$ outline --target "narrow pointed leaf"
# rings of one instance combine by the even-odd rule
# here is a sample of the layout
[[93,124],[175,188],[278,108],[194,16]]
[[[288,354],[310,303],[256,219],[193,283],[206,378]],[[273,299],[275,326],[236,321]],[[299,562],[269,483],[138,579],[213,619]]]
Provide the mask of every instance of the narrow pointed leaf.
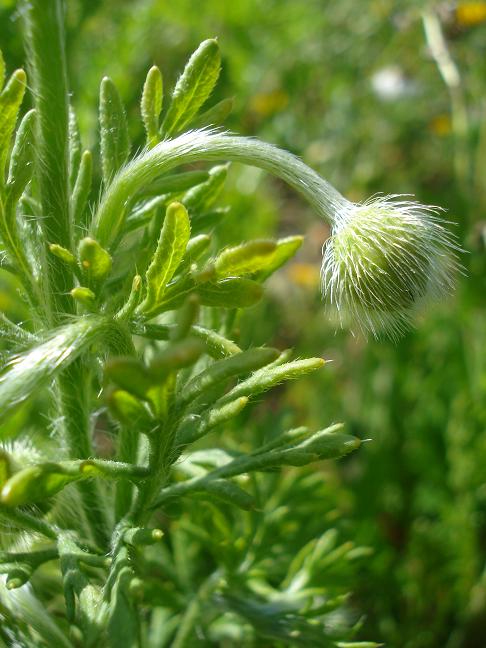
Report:
[[275,242],[266,240],[255,240],[227,249],[220,253],[214,262],[218,278],[251,274],[265,268],[270,261],[276,248]]
[[208,180],[210,174],[206,171],[188,171],[183,173],[166,175],[157,180],[156,180],[143,190],[143,195],[157,195],[183,192],[196,185],[198,185]]
[[100,98],[99,113],[103,180],[107,186],[117,171],[127,160],[129,152],[129,137],[125,112],[119,95],[115,85],[109,77],[105,77],[102,81],[100,89]]
[[156,251],[146,274],[147,282],[147,295],[144,308],[149,308],[161,301],[167,284],[172,278],[183,258],[190,235],[190,221],[185,207],[180,203],[172,203],[167,209],[163,227],[159,239]]
[[229,480],[220,479],[218,480],[208,480],[204,485],[203,492],[215,497],[220,500],[231,505],[235,505],[244,510],[250,510],[254,505],[254,499],[250,494]]
[[101,336],[109,332],[111,327],[109,323],[103,318],[98,316],[85,316],[77,321],[66,325],[56,330],[48,340],[19,355],[13,356],[6,365],[0,375],[0,420],[18,404],[34,393],[38,391],[42,384],[50,380],[62,369],[67,366]]
[[19,109],[22,102],[26,86],[26,75],[24,71],[20,69],[13,73],[9,81],[0,96],[0,178],[3,178],[7,157],[9,152],[10,142],[15,126]]
[[83,233],[87,230],[88,224],[86,216],[87,207],[89,196],[91,190],[92,176],[92,153],[87,149],[82,155],[79,168],[71,198],[71,208],[72,216],[75,227],[75,234]]
[[255,278],[262,282],[287,262],[291,258],[293,257],[301,246],[303,241],[303,236],[292,236],[281,239],[276,242],[276,247],[272,255],[266,260],[266,264],[256,274]]
[[278,353],[275,349],[267,348],[254,348],[234,355],[215,362],[202,372],[193,378],[185,387],[183,392],[180,397],[181,403],[186,403],[193,399],[198,397],[218,384],[232,377],[248,373],[266,365],[271,362],[277,357]]
[[311,359],[298,360],[275,366],[257,371],[247,379],[240,383],[221,399],[218,404],[222,404],[243,396],[254,396],[266,391],[287,380],[292,380],[298,378],[324,366],[325,362],[322,358],[309,358]]
[[243,308],[252,306],[260,300],[263,294],[263,289],[260,284],[249,279],[241,278],[227,278],[216,282],[205,283],[197,287],[197,292],[203,305],[216,307],[231,308]]
[[69,141],[69,181],[71,190],[73,189],[78,176],[81,159],[81,155],[82,149],[78,123],[77,120],[76,114],[72,105],[70,105],[69,108],[68,133]]
[[2,91],[5,79],[5,64],[2,52],[0,51],[0,92]]
[[209,172],[209,177],[205,182],[198,185],[189,190],[184,196],[182,201],[190,213],[194,212],[207,210],[216,200],[223,188],[226,180],[229,166],[226,164],[212,167]]
[[211,126],[218,126],[222,124],[230,114],[232,112],[234,104],[234,99],[232,98],[225,98],[204,112],[197,116],[197,117],[191,124],[191,128],[199,128]]
[[179,132],[190,122],[210,95],[215,85],[219,75],[221,62],[219,46],[216,40],[210,39],[201,43],[197,50],[193,53],[175,87],[170,105],[162,126],[162,131],[165,136],[170,136]]
[[161,71],[157,66],[153,66],[148,72],[143,89],[141,101],[141,111],[142,119],[147,135],[147,142],[149,146],[155,145],[159,139],[159,116],[162,108],[163,90],[163,83]]
[[28,112],[22,120],[17,131],[13,148],[10,160],[7,186],[9,195],[9,201],[16,203],[25,189],[32,176],[34,161],[34,134],[35,116],[36,112],[34,108]]

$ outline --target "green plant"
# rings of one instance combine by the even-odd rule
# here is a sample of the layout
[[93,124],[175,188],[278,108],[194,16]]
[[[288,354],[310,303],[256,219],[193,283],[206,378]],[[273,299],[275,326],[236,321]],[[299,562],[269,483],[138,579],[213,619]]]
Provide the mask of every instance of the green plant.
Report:
[[278,470],[345,455],[359,446],[359,440],[334,425],[316,432],[303,427],[281,432],[272,430],[258,445],[206,443],[206,435],[239,415],[249,401],[275,386],[322,367],[323,359],[290,360],[290,353],[264,347],[242,350],[235,341],[240,313],[262,298],[262,283],[299,249],[301,237],[250,241],[221,250],[209,234],[226,212],[214,205],[224,183],[227,166],[171,172],[177,166],[205,161],[238,161],[264,168],[296,188],[333,228],[323,267],[323,282],[337,306],[361,317],[358,324],[377,333],[380,327],[392,331],[408,322],[411,311],[430,291],[450,287],[452,239],[423,206],[380,198],[364,205],[352,204],[297,158],[264,142],[193,127],[218,123],[230,105],[225,101],[199,114],[219,75],[220,57],[216,40],[205,41],[191,57],[163,114],[163,79],[157,67],[150,69],[142,92],[141,113],[147,136],[147,147],[132,159],[125,112],[114,84],[106,77],[100,87],[101,198],[94,200],[92,153],[82,150],[74,111],[69,105],[60,2],[35,0],[22,5],[35,107],[24,115],[9,149],[26,84],[25,72],[15,71],[0,96],[0,228],[4,249],[2,266],[15,276],[29,309],[29,320],[19,324],[2,315],[2,338],[8,353],[0,381],[0,406],[6,426],[42,388],[43,423],[28,435],[3,444],[0,457],[0,515],[11,530],[0,558],[0,570],[7,575],[0,591],[1,639],[8,645],[167,645],[303,645],[372,646],[376,644],[349,642],[358,625],[346,605],[342,582],[349,562],[366,552],[347,543],[339,544],[332,528],[320,538],[292,536],[285,523],[285,499],[293,500],[298,509],[319,485],[309,473],[291,470],[281,479]]

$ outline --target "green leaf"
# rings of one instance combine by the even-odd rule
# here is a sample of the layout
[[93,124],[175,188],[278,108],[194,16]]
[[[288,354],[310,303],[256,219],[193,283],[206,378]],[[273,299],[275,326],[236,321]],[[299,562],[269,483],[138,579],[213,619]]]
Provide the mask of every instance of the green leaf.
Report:
[[190,236],[190,221],[185,207],[180,203],[172,203],[168,207],[155,254],[146,274],[147,282],[147,296],[139,310],[147,310],[161,302],[167,284],[172,278],[183,258]]
[[0,502],[6,506],[19,506],[42,501],[52,496],[61,490],[68,484],[81,478],[80,474],[65,472],[61,464],[47,463],[41,465],[33,466],[26,468],[15,474],[4,484],[0,494]]
[[162,75],[159,68],[154,65],[148,72],[143,89],[141,101],[141,111],[142,119],[147,135],[147,143],[149,147],[155,146],[159,139],[159,118],[162,107],[163,91],[163,82]]
[[93,164],[91,151],[85,150],[82,155],[78,173],[76,179],[71,197],[71,210],[74,226],[75,224],[75,234],[84,233],[87,229],[86,210],[91,189],[92,177],[92,168]]
[[105,391],[104,398],[110,412],[114,418],[123,424],[128,425],[142,432],[150,430],[153,425],[153,420],[148,411],[140,400],[126,390],[115,388],[117,389],[110,389]]
[[34,162],[34,139],[35,119],[36,111],[33,109],[26,113],[19,126],[16,135],[15,140],[10,159],[8,179],[7,184],[9,201],[15,204],[18,200],[32,177]]
[[225,422],[238,415],[246,406],[249,399],[246,397],[242,397],[221,407],[212,409],[201,416],[192,414],[184,419],[178,431],[177,436],[176,445],[182,447],[197,440],[206,434],[219,424]]
[[210,39],[202,42],[198,48],[191,56],[181,76],[178,80],[172,96],[172,100],[162,125],[162,131],[165,136],[171,136],[181,131],[192,120],[211,93],[219,76],[221,61],[219,46],[216,40]]
[[147,367],[147,371],[148,375],[154,384],[163,382],[171,372],[190,366],[197,361],[205,349],[205,345],[199,340],[189,338],[172,344],[162,351],[156,354]]
[[143,189],[143,195],[157,195],[182,192],[196,185],[198,185],[208,180],[210,174],[206,171],[189,171],[177,174],[171,174],[164,176],[153,182],[147,187]]
[[118,648],[122,646],[125,648],[137,648],[140,646],[139,637],[139,615],[133,602],[128,595],[128,588],[133,576],[132,570],[125,566],[119,575],[112,592],[110,603],[110,613],[108,625],[108,645],[111,648]]
[[0,96],[0,181],[3,185],[3,180],[6,162],[9,151],[11,138],[14,131],[18,113],[25,92],[26,84],[26,74],[21,68],[12,74],[9,81]]
[[70,265],[74,266],[76,262],[76,258],[74,256],[70,251],[63,247],[57,244],[49,244],[49,250],[52,254],[66,263]]
[[205,392],[213,388],[220,383],[232,377],[238,376],[248,373],[266,365],[274,360],[278,355],[278,351],[270,348],[254,348],[217,361],[212,364],[206,369],[196,376],[186,384],[183,391],[180,396],[181,403],[186,403],[200,396]]
[[109,253],[99,245],[99,243],[90,237],[86,237],[79,242],[78,249],[78,255],[83,275],[85,276],[89,284],[100,282],[104,280],[111,271],[112,265],[112,259]]
[[141,398],[145,399],[147,392],[152,385],[152,381],[149,376],[145,367],[139,360],[133,357],[126,357],[120,356],[108,360],[105,366],[105,377],[112,381],[121,388],[132,394]]
[[257,371],[250,377],[246,380],[240,383],[227,394],[220,399],[219,404],[226,403],[242,396],[247,396],[252,397],[270,389],[287,380],[294,380],[324,366],[325,362],[322,358],[309,358],[311,359],[298,360],[275,366]]
[[231,481],[222,479],[208,480],[202,489],[203,492],[215,497],[223,502],[233,506],[235,505],[244,510],[251,510],[254,506],[254,498],[247,492],[239,487]]
[[75,111],[71,104],[69,107],[68,131],[69,147],[69,182],[71,190],[73,189],[78,176],[81,159],[81,153],[82,149],[79,128]]
[[274,241],[266,240],[254,240],[235,247],[228,248],[219,254],[214,263],[216,269],[217,277],[222,278],[232,276],[239,276],[256,272],[268,266],[273,254],[276,249],[276,245]]
[[135,546],[144,546],[151,545],[158,542],[163,538],[164,534],[161,529],[154,529],[133,527],[126,530],[123,537],[125,543]]
[[194,187],[187,192],[181,200],[191,214],[193,212],[207,210],[216,200],[223,188],[226,180],[229,166],[228,164],[213,166],[209,172],[209,178],[204,182]]
[[234,98],[225,98],[200,115],[190,124],[191,128],[202,128],[210,126],[218,126],[222,124],[233,110],[234,102]]
[[128,159],[129,151],[129,137],[125,112],[118,92],[112,80],[108,77],[104,77],[101,83],[99,112],[102,168],[104,184],[108,185],[119,168],[123,166]]
[[96,296],[94,292],[88,287],[82,286],[77,286],[70,291],[70,294],[74,300],[78,302],[84,306],[88,308],[88,310],[92,310],[95,304],[96,300]]
[[276,242],[276,247],[272,255],[267,260],[267,262],[263,268],[256,274],[255,279],[263,281],[267,278],[293,257],[301,246],[304,239],[302,236],[292,236],[280,239]]
[[78,480],[99,477],[110,479],[123,479],[139,480],[147,477],[148,473],[146,467],[119,462],[91,459],[57,462],[49,462],[27,467],[11,476],[4,484],[0,493],[0,503],[9,507],[20,506],[42,501],[54,495],[60,491],[67,485]]
[[359,641],[355,642],[339,642],[336,644],[337,648],[380,648],[385,645],[381,643],[363,641]]
[[200,298],[202,305],[227,308],[244,308],[252,306],[260,300],[263,294],[263,289],[260,284],[249,279],[241,278],[227,278],[216,282],[205,283],[198,286],[196,290]]
[[6,365],[0,375],[0,420],[14,409],[16,405],[20,403],[33,393],[38,392],[42,384],[53,378],[59,371],[67,366],[101,336],[109,332],[113,328],[105,318],[97,316],[86,316],[70,323],[54,331],[48,340],[35,346],[24,353],[12,357]]

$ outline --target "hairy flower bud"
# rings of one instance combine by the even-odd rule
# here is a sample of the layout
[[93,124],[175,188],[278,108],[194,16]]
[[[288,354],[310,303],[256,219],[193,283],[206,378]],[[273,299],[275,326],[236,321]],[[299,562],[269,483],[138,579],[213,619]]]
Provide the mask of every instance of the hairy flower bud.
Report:
[[416,202],[404,200],[399,196],[377,196],[362,204],[351,204],[341,211],[333,224],[331,236],[325,244],[322,266],[322,288],[330,303],[338,312],[341,321],[347,317],[351,317],[364,332],[370,331],[376,337],[381,331],[395,338],[407,328],[416,310],[429,298],[438,298],[453,288],[453,274],[458,265],[454,252],[459,249],[455,243],[453,235],[446,230],[437,214],[438,208],[424,206]]

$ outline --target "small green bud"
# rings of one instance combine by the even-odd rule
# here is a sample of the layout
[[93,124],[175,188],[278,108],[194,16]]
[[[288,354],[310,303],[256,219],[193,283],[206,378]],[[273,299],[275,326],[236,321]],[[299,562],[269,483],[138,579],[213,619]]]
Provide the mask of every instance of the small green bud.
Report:
[[141,402],[137,398],[127,391],[120,389],[108,389],[105,393],[105,400],[112,416],[120,422],[126,425],[130,425],[141,429],[142,430],[149,429],[152,425],[152,420],[149,413]]
[[71,296],[78,302],[89,309],[93,307],[95,303],[96,297],[95,293],[90,289],[86,287],[80,286],[76,287],[70,291]]
[[91,281],[100,282],[110,273],[112,266],[112,259],[109,253],[92,238],[86,237],[80,241],[78,248],[78,254],[80,265],[84,275]]
[[70,251],[63,247],[58,244],[53,243],[49,245],[49,250],[52,254],[66,263],[70,265],[74,265],[76,263],[76,259],[74,255]]
[[125,533],[123,537],[125,543],[135,546],[140,546],[151,545],[161,541],[165,533],[160,529],[134,528],[130,528]]
[[61,465],[53,463],[47,463],[28,467],[16,473],[4,484],[0,494],[0,502],[9,507],[40,502],[62,490],[64,486],[73,481],[79,479],[79,475],[66,473]]
[[6,588],[9,590],[17,589],[27,583],[30,579],[32,575],[32,569],[30,565],[17,565],[8,572],[6,583]]
[[452,252],[457,248],[452,237],[442,225],[434,208],[426,207],[414,202],[398,200],[394,196],[377,198],[361,205],[351,205],[342,211],[333,226],[332,235],[326,244],[322,267],[322,278],[323,290],[337,310],[340,317],[350,315],[364,331],[369,330],[375,335],[384,330],[393,336],[399,335],[409,324],[415,311],[430,297],[437,297],[452,290],[452,271],[458,267]]

